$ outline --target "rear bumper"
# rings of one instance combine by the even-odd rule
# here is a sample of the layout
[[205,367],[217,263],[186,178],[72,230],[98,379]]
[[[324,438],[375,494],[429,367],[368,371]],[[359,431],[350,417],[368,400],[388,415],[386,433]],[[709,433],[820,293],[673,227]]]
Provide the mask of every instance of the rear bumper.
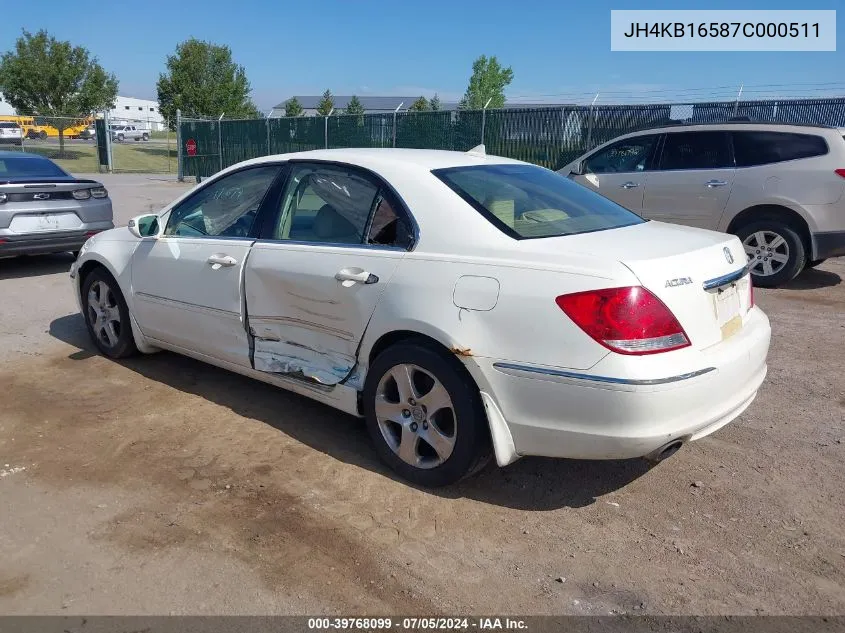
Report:
[[21,235],[4,235],[0,230],[0,257],[23,255],[32,255],[45,254],[68,251],[78,251],[92,234],[113,228],[113,223],[99,223],[99,226],[79,231]]
[[767,317],[756,308],[741,331],[727,341],[701,353],[702,365],[696,369],[679,368],[680,372],[664,378],[642,380],[537,367],[483,358],[474,358],[483,395],[493,402],[485,403],[491,420],[499,414],[506,428],[493,429],[494,443],[499,442],[496,431],[513,450],[511,459],[497,446],[497,460],[502,464],[524,455],[586,459],[619,459],[646,456],[670,442],[695,440],[714,432],[740,415],[754,399],[767,371],[766,361],[771,332]]
[[845,231],[832,231],[828,232],[819,232],[812,235],[814,259],[824,259],[832,257],[845,256]]

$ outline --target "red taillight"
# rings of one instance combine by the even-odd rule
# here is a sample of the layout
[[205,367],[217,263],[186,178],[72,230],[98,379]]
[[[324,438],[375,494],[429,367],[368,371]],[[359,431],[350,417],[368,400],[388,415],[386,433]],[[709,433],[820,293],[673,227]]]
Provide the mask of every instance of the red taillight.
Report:
[[749,273],[748,285],[749,283],[749,309],[754,307],[755,303],[754,296],[754,290],[752,277]]
[[90,231],[86,232],[86,237],[90,238],[100,232],[101,231]]
[[650,291],[640,286],[596,290],[558,296],[556,302],[569,318],[592,338],[605,347],[621,354],[642,355],[669,351],[687,347],[690,343],[682,327],[670,310]]
[[836,168],[835,173],[841,177],[845,178],[845,169],[837,169]]

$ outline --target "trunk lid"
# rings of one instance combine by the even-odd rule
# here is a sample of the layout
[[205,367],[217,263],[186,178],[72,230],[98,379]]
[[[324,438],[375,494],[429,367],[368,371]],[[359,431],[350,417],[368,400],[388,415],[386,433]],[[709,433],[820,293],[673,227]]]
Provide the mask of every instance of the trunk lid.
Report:
[[96,181],[64,177],[21,179],[3,179],[0,174],[0,192],[3,200],[0,204],[0,228],[7,228],[16,233],[35,233],[49,231],[68,231],[81,229],[86,222],[102,220],[103,199],[74,200],[72,191],[103,186]]
[[541,251],[553,250],[614,259],[629,269],[640,282],[669,308],[684,329],[694,349],[703,349],[719,343],[739,330],[750,307],[750,276],[744,269],[747,259],[740,240],[733,235],[678,225],[650,221],[634,226],[537,241],[536,248]]

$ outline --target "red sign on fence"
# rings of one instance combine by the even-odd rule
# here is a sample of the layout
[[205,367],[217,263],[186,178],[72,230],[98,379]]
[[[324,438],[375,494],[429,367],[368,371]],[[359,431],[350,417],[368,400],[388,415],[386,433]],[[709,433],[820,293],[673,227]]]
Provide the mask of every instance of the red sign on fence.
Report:
[[185,143],[186,152],[188,156],[195,156],[197,151],[197,145],[195,139],[187,139]]

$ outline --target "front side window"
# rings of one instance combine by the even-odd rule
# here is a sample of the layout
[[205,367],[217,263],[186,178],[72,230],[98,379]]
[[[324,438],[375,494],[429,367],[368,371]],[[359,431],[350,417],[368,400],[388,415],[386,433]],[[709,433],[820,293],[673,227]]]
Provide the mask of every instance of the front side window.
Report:
[[619,141],[591,156],[584,161],[584,173],[596,173],[594,174],[637,172],[646,170],[648,162],[658,138],[658,135],[645,135]]
[[518,164],[498,164],[439,169],[431,172],[498,228],[515,239],[563,236],[622,227],[642,223],[643,219],[612,201],[561,175],[538,166]]
[[263,199],[280,169],[276,164],[245,169],[228,175],[208,185],[173,209],[170,214],[164,234],[170,236],[197,237],[201,236],[216,237],[248,237]]
[[668,133],[665,140],[659,168],[663,170],[715,169],[733,167],[733,162],[731,156],[728,134],[724,132],[690,132]]
[[734,153],[737,167],[745,167],[820,156],[827,154],[828,148],[824,139],[818,135],[764,131],[742,131],[733,133]]
[[378,194],[378,188],[369,181],[349,170],[331,165],[293,165],[285,192],[281,199],[281,211],[272,239],[345,244],[362,244],[370,215]]

